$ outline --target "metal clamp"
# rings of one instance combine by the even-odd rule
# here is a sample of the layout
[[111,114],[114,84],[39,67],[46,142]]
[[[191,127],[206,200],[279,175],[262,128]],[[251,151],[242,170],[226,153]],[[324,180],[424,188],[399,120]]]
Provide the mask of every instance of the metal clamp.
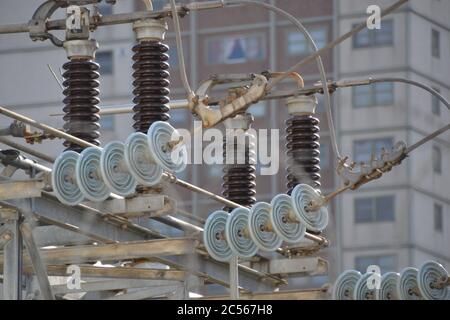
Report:
[[[265,93],[265,91],[268,81],[265,76],[258,74],[251,74],[249,79],[244,79],[243,76],[229,75],[233,77],[227,79],[223,77],[215,76],[203,82],[195,93],[195,98],[189,102],[189,108],[193,114],[200,118],[205,128],[212,127],[226,119],[238,113],[243,111],[252,104],[257,102]],[[252,82],[249,87],[243,87],[242,94],[230,101],[223,100],[219,102],[220,107],[217,109],[212,109],[209,104],[209,98],[208,94],[215,85],[219,84],[245,81],[246,80],[251,80]]]
[[31,19],[28,24],[29,28],[29,35],[32,41],[44,41],[50,39],[55,46],[62,46],[63,42],[57,38],[53,35],[47,32],[47,28],[46,25],[47,21],[50,17],[57,9],[62,8],[68,4],[65,1],[49,0],[40,5],[34,13]]
[[[38,7],[34,13],[31,19],[28,23],[29,34],[30,38],[34,41],[44,41],[48,39],[56,46],[61,47],[63,46],[63,41],[59,39],[54,35],[49,33],[47,27],[47,21],[57,9],[77,5],[85,5],[97,3],[100,1],[98,0],[48,0]],[[89,12],[86,8],[82,8],[79,12],[83,11],[84,19],[85,23],[87,20],[87,28],[89,28]],[[72,29],[67,27],[67,21],[66,23],[66,29]]]
[[7,221],[16,221],[20,219],[20,214],[18,210],[14,208],[10,207],[4,207],[0,206],[0,221],[4,222]]
[[350,164],[347,163],[348,158],[340,159],[337,168],[338,175],[344,180],[344,184],[351,185],[351,189],[357,189],[362,185],[374,180],[378,179],[385,173],[391,171],[393,167],[399,165],[406,157],[406,143],[402,141],[396,143],[390,153],[383,149],[381,154],[381,158],[378,159],[373,156],[368,164],[362,162],[358,165],[354,162]]

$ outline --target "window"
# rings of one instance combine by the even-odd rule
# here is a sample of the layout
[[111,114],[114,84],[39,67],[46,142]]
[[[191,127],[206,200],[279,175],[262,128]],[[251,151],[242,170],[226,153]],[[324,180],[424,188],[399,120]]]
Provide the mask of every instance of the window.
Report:
[[395,220],[395,206],[394,204],[395,200],[395,196],[381,196],[383,197],[365,198],[361,198],[355,199],[354,203],[355,217],[355,223],[385,222],[390,222]]
[[[288,33],[287,38],[288,45],[287,49],[288,55],[292,56],[305,55],[312,51],[307,40],[303,34],[297,31],[292,31]],[[327,27],[320,27],[309,30],[310,35],[314,40],[318,49],[323,48],[327,43],[327,34],[328,32]]]
[[95,57],[96,62],[100,65],[100,74],[103,75],[109,75],[113,73],[113,52],[111,51],[103,51],[96,53],[96,59]]
[[355,108],[360,108],[378,106],[386,106],[394,104],[394,88],[392,83],[377,83],[369,86],[359,86],[353,87],[353,104]]
[[115,119],[114,115],[104,115],[100,117],[100,121],[99,122],[102,130],[109,131],[114,131],[115,125]]
[[[440,109],[440,102],[439,98],[438,98],[434,95],[432,95],[432,113],[439,116],[441,114]],[[440,93],[440,89],[436,88],[432,88],[439,93]]]
[[[382,21],[381,25],[381,29],[370,30],[366,28],[356,34],[353,38],[353,48],[363,48],[381,46],[387,46],[393,44],[393,20],[385,20],[387,21]],[[357,27],[356,23],[353,27]]]
[[442,172],[442,154],[441,150],[438,146],[434,145],[432,151],[432,159],[433,169],[434,173],[441,174]]
[[366,273],[369,266],[376,266],[380,267],[382,274],[389,272],[396,271],[397,267],[397,259],[395,255],[384,255],[380,256],[373,256],[355,257],[355,269],[362,273]]
[[381,154],[382,149],[389,150],[393,147],[393,138],[382,138],[378,139],[374,139],[360,140],[354,141],[354,158],[357,163],[370,161],[372,155],[377,155]]
[[261,60],[264,58],[264,39],[262,35],[250,35],[248,36],[230,36],[212,39],[207,40],[207,56],[209,64],[232,64],[245,63],[245,62]]
[[320,148],[320,164],[322,169],[325,169],[329,167],[330,163],[330,151],[329,144],[327,143],[321,143]]
[[432,29],[432,45],[431,43],[432,49],[431,47],[432,52],[432,56],[436,58],[440,58],[440,32],[434,29]]
[[111,15],[113,12],[113,5],[106,3],[99,3],[97,6],[101,15]]
[[443,232],[443,208],[442,206],[438,204],[434,204],[434,230],[438,232]]

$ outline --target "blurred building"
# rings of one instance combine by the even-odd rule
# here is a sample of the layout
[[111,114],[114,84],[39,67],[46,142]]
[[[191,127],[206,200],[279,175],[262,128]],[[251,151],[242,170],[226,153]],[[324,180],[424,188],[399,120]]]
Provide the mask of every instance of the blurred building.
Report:
[[[322,254],[330,261],[332,276],[346,268],[364,269],[369,264],[381,264],[383,271],[397,270],[405,265],[413,265],[432,257],[450,266],[450,195],[444,185],[450,182],[449,170],[450,144],[447,134],[423,147],[386,177],[358,191],[345,194],[331,207],[331,221],[326,233],[333,245]],[[329,79],[375,76],[402,76],[428,83],[449,97],[450,69],[449,51],[450,41],[449,26],[450,1],[431,0],[431,6],[417,0],[413,0],[397,13],[382,21],[382,29],[378,31],[365,31],[322,57]],[[187,72],[193,87],[213,74],[260,72],[266,70],[283,71],[310,53],[306,39],[282,16],[255,7],[236,7],[193,13],[182,19],[182,32]],[[449,119],[447,110],[428,94],[411,87],[382,85],[342,90],[335,94],[333,105],[341,152],[359,161],[367,160],[373,152],[401,140],[411,143],[447,123]],[[0,104],[60,129],[63,124],[61,115],[63,92],[47,68],[48,63],[57,73],[66,59],[64,50],[53,46],[50,42],[32,42],[27,34],[0,35]],[[93,35],[100,45],[96,60],[101,66],[101,104],[104,108],[132,103],[132,47],[135,42],[131,24],[98,28]],[[341,0],[269,0],[303,21],[320,48],[338,35],[348,31],[353,24],[363,20],[369,1]],[[270,201],[274,195],[286,192],[285,179],[284,123],[288,117],[283,101],[264,101],[250,108],[255,118],[253,128],[280,129],[280,172],[275,176],[257,176],[257,201]],[[321,121],[321,161],[323,194],[332,191],[340,182],[334,178],[332,153],[322,100],[319,96],[318,116]],[[191,165],[179,177],[216,193],[221,193],[222,166]],[[168,191],[179,201],[179,207],[204,218],[222,205],[175,186]],[[101,140],[103,145],[112,140],[124,140],[132,131],[132,114],[102,116]],[[28,21],[41,1],[6,0],[1,2],[0,21],[4,24]],[[180,99],[186,97],[181,84],[174,34],[170,22],[166,42],[170,47],[171,99]],[[115,6],[100,5],[102,14],[123,13],[143,9],[142,1],[119,1]],[[193,119],[188,110],[171,110],[171,122],[175,127],[191,129]],[[320,79],[314,62],[298,70],[309,85]],[[55,156],[63,150],[60,140],[39,144],[39,150]],[[156,10],[166,4],[166,0],[153,0]],[[287,80],[279,89],[294,88]],[[312,279],[310,285],[319,284],[327,279]],[[380,6],[385,7],[392,2],[379,0]],[[1,125],[9,124],[9,119],[0,118]]]
[[[341,269],[356,268],[364,272],[368,265],[379,265],[383,272],[400,270],[407,266],[419,267],[424,261],[431,259],[439,261],[446,267],[450,267],[450,193],[448,187],[450,180],[450,135],[448,132],[419,149],[381,180],[370,184],[355,192],[347,193],[339,198],[337,214],[337,239],[341,254],[337,255]],[[356,79],[370,76],[375,78],[388,77],[401,77],[422,82],[438,90],[444,97],[449,98],[450,82],[450,1],[410,1],[398,11],[382,20],[381,30],[372,31],[365,30],[340,46],[335,55],[336,74],[340,78]],[[380,153],[382,147],[389,148],[398,141],[403,140],[410,146],[425,136],[449,123],[450,117],[446,107],[424,90],[402,84],[380,83],[376,85],[339,90],[337,97],[337,118],[342,154],[351,155],[356,162],[369,160],[373,152]],[[366,16],[366,9],[373,1],[340,0],[335,3],[338,19],[337,34],[343,34]],[[390,6],[394,1],[376,1],[382,7]]]

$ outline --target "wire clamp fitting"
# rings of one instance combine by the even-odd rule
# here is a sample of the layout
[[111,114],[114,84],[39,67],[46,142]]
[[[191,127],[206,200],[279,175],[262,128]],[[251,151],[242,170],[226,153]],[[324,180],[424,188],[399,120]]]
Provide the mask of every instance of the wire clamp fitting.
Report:
[[369,163],[361,162],[359,165],[354,162],[348,163],[348,157],[338,160],[337,173],[344,181],[344,185],[350,185],[352,190],[359,188],[360,186],[369,182],[380,178],[385,173],[391,171],[393,167],[399,165],[407,156],[406,151],[407,147],[405,141],[399,141],[394,146],[392,150],[388,153],[384,148],[382,150],[380,158],[376,158],[373,154]]
[[231,79],[225,79],[216,75],[216,76],[201,83],[195,94],[195,98],[189,100],[189,108],[193,114],[199,117],[202,122],[204,128],[208,128],[212,127],[228,118],[246,110],[250,105],[257,102],[265,95],[268,82],[267,78],[260,74],[251,74],[247,80],[252,82],[250,86],[245,88],[244,92],[236,98],[230,101],[225,99],[219,102],[220,107],[215,109],[208,105],[209,99],[208,94],[215,85],[219,84],[245,81],[234,77]]

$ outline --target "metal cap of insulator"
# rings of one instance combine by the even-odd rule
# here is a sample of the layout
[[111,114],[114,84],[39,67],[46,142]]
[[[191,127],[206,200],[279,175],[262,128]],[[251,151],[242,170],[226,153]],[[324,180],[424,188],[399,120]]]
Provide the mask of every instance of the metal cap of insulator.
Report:
[[295,187],[299,184],[306,184],[311,186],[316,189],[319,189],[321,185],[320,180],[320,134],[320,121],[314,115],[317,104],[317,100],[315,96],[298,96],[286,100],[286,103],[290,117],[286,122],[286,138],[287,160],[287,193],[290,195]]
[[159,41],[164,40],[165,34],[168,29],[168,25],[164,20],[160,19],[142,19],[144,20],[139,20],[133,23],[133,30],[135,33],[138,41],[150,41],[154,40]]
[[311,96],[302,95],[304,96],[295,96],[288,99],[286,99],[286,105],[288,109],[288,113],[291,115],[314,114],[315,114],[315,110],[318,104],[317,99],[314,95],[309,95]]
[[68,40],[64,42],[63,47],[65,48],[67,55],[68,59],[94,59],[96,50],[99,48],[98,42],[92,39],[90,40]]
[[226,129],[239,129],[246,130],[250,129],[251,125],[254,121],[254,117],[249,113],[244,113],[246,114],[239,114],[233,117],[229,117],[223,121],[224,124]]

